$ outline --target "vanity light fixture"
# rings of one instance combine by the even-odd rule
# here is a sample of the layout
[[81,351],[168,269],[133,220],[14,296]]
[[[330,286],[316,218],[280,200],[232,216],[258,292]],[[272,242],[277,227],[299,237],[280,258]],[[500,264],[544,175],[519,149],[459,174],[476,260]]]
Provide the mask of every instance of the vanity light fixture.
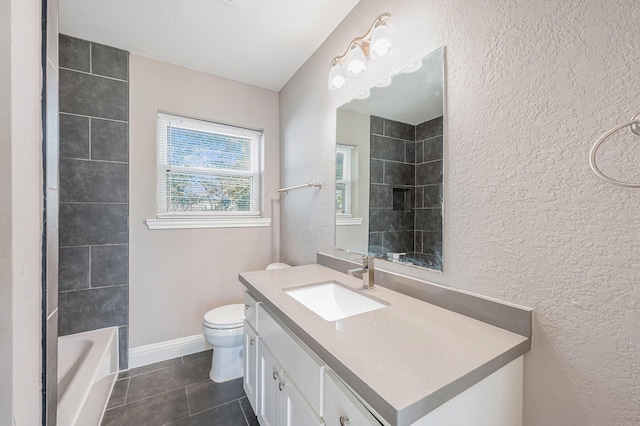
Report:
[[370,96],[370,90],[367,90],[356,96],[355,95],[355,99],[363,100],[369,98]]
[[336,57],[331,61],[328,85],[330,91],[337,90],[343,87],[347,84],[347,76],[352,78],[359,77],[367,69],[367,60],[370,59],[376,61],[382,60],[390,57],[393,52],[393,43],[389,35],[389,31],[385,20],[391,16],[390,13],[384,13],[376,18],[368,31],[364,36],[353,39],[344,54]]

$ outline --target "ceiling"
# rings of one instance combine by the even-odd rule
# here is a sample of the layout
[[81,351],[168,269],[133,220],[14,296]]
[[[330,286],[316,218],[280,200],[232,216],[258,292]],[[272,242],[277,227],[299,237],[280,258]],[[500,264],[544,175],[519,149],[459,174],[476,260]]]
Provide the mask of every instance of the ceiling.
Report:
[[360,0],[59,0],[59,27],[60,33],[123,49],[135,54],[276,91],[280,90]]

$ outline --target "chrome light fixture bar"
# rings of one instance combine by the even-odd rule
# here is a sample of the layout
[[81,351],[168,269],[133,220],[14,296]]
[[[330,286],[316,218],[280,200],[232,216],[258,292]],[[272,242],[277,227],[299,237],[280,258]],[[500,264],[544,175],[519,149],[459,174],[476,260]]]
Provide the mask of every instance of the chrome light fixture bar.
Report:
[[339,90],[347,84],[347,77],[355,78],[360,76],[367,68],[367,60],[379,61],[389,58],[393,52],[393,43],[390,37],[387,26],[386,19],[390,17],[390,13],[384,13],[376,18],[368,31],[364,36],[353,39],[344,54],[336,57],[331,60],[328,84],[329,90]]

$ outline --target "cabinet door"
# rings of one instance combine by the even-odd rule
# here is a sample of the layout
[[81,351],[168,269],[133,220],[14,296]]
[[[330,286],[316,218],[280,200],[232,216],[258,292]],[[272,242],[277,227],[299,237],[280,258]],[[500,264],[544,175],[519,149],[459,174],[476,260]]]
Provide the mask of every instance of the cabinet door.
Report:
[[279,414],[282,410],[282,400],[278,385],[282,371],[267,348],[262,343],[258,352],[259,364],[258,368],[259,372],[258,384],[259,388],[258,399],[258,416],[261,426],[277,426]]
[[357,426],[380,425],[380,423],[342,382],[340,378],[332,371],[325,370],[325,387],[324,400],[325,402],[323,418],[327,425],[337,425],[348,424],[351,426]]
[[249,324],[245,320],[245,329],[243,354],[244,372],[243,387],[249,402],[254,412],[258,412],[257,398],[258,382],[258,351],[259,339],[257,334]]
[[282,404],[282,413],[284,416],[280,424],[284,426],[321,426],[325,424],[323,420],[319,417],[310,405],[304,398],[300,392],[293,383],[288,382],[285,373],[285,378],[279,382],[279,390],[281,389],[283,399]]

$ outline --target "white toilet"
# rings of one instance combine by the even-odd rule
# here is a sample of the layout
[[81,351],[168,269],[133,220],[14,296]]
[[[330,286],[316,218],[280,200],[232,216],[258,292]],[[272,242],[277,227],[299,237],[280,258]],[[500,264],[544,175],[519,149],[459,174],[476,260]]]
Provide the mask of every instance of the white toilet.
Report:
[[[220,383],[243,377],[243,365],[242,354],[244,327],[244,304],[231,304],[212,309],[205,314],[203,319],[202,330],[204,337],[213,347],[212,367],[209,374],[212,381]],[[267,270],[291,267],[283,263],[273,263],[267,266]]]

